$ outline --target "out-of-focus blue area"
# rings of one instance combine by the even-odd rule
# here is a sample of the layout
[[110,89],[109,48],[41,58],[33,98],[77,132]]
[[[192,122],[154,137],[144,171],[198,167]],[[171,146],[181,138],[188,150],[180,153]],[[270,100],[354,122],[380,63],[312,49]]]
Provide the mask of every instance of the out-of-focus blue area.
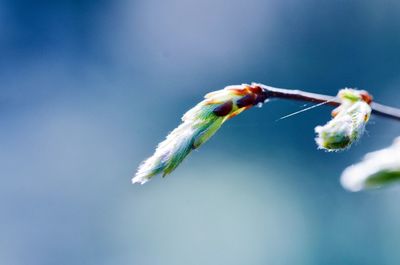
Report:
[[164,179],[158,177],[143,186],[132,186],[130,180],[140,162],[151,154],[155,146],[178,124],[181,114],[201,100],[205,93],[230,85],[255,81],[278,87],[295,88],[332,95],[345,86],[362,88],[371,92],[377,101],[399,107],[400,67],[400,2],[395,0],[322,1],[316,0],[290,1],[234,0],[165,0],[39,1],[1,0],[0,5],[0,157],[1,178],[0,193],[0,264],[15,265],[93,264],[100,265],[202,265],[206,264],[343,265],[400,265],[400,188],[395,188],[353,194],[343,190],[339,183],[340,172],[367,152],[387,146],[400,131],[396,122],[374,117],[368,127],[368,134],[348,152],[327,154],[315,148],[313,127],[329,120],[330,107],[323,107],[277,122],[279,117],[303,108],[302,103],[274,101],[259,109],[253,109],[228,122],[206,145],[192,155],[171,175]]

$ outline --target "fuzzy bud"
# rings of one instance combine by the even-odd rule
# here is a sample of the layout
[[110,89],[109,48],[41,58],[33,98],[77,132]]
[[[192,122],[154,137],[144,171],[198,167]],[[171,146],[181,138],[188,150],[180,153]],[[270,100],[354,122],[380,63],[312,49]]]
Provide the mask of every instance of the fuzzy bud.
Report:
[[391,184],[400,181],[400,137],[398,137],[390,147],[367,154],[361,162],[345,169],[342,174],[341,179],[341,183],[343,187],[350,191],[359,191],[364,189],[377,188]]
[[137,172],[131,182],[143,184],[149,180],[153,175],[162,174],[164,176],[172,172],[184,159],[191,151],[198,148],[217,132],[223,123],[229,119],[239,114],[243,111],[253,106],[264,102],[267,99],[260,85],[256,84],[248,85],[244,84],[239,86],[229,86],[223,89],[207,94],[204,100],[188,111],[182,118],[182,123],[167,136],[165,140],[158,145],[154,154],[140,165]]
[[340,151],[348,148],[361,137],[365,129],[365,126],[369,120],[371,113],[371,109],[370,105],[372,98],[367,92],[353,89],[343,89],[339,91],[338,95],[341,105],[332,112],[333,119],[323,126],[317,126],[314,131],[318,134],[316,140],[317,144],[320,149],[324,149],[328,151]]

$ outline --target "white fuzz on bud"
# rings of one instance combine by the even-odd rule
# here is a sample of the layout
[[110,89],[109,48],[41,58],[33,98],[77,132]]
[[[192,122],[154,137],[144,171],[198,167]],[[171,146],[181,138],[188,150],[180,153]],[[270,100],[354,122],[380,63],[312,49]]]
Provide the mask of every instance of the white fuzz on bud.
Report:
[[182,123],[169,134],[164,141],[158,145],[153,155],[141,164],[131,182],[136,183],[144,184],[155,175],[160,174],[166,175],[174,171],[191,151],[198,148],[217,132],[223,123],[255,105],[259,105],[266,100],[266,96],[263,91],[260,85],[254,83],[250,85],[229,86],[224,89],[212,92],[206,95],[204,100],[188,111],[182,118]]
[[333,119],[323,126],[317,126],[314,131],[317,133],[316,142],[319,148],[329,151],[340,151],[348,148],[361,137],[364,131],[371,114],[371,108],[370,106],[371,98],[366,91],[362,91],[353,89],[343,89],[339,91],[338,95],[341,105],[332,112]]
[[343,172],[341,178],[341,184],[346,189],[353,192],[371,188],[377,188],[391,184],[400,181],[400,136],[394,141],[393,145],[387,148],[367,154],[361,162],[348,167]]

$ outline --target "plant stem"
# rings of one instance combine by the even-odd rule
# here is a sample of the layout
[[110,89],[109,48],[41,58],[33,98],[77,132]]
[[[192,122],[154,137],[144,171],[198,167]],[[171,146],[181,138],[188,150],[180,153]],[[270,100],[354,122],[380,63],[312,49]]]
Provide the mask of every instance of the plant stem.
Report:
[[[310,102],[317,103],[321,103],[326,102],[327,105],[335,106],[335,107],[340,105],[339,101],[336,97],[320,94],[307,92],[299,90],[294,90],[278,88],[268,86],[260,84],[263,91],[264,96],[269,99],[272,98],[286,99],[293,100]],[[384,105],[377,103],[371,102],[372,113],[376,115],[400,121],[400,109]]]

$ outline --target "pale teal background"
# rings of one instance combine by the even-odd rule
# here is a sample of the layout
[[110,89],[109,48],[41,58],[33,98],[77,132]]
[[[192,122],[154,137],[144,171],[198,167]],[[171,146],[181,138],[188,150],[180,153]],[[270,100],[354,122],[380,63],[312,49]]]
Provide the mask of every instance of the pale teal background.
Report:
[[396,0],[323,1],[319,0],[262,1],[258,0],[163,0],[41,1],[1,0],[0,5],[0,165],[1,170],[0,201],[0,264],[9,265],[206,265],[210,264],[293,265],[400,265],[400,187],[354,194],[344,191],[338,182],[341,171],[353,162],[359,161],[364,153],[389,145],[400,132],[400,123],[373,117],[364,138],[347,153],[328,153],[316,150],[313,127],[329,120],[330,107],[322,107],[276,123],[277,118],[302,108],[303,103],[274,101],[260,109],[252,109],[229,122],[204,146],[192,155],[170,176],[164,179],[158,178],[143,186],[132,186],[130,180],[140,162],[151,154],[155,146],[178,124],[181,115],[200,100],[205,93],[230,85],[255,81],[280,87],[295,88],[334,95],[340,87],[351,86],[366,89],[380,102],[399,107],[400,69],[400,2]]

